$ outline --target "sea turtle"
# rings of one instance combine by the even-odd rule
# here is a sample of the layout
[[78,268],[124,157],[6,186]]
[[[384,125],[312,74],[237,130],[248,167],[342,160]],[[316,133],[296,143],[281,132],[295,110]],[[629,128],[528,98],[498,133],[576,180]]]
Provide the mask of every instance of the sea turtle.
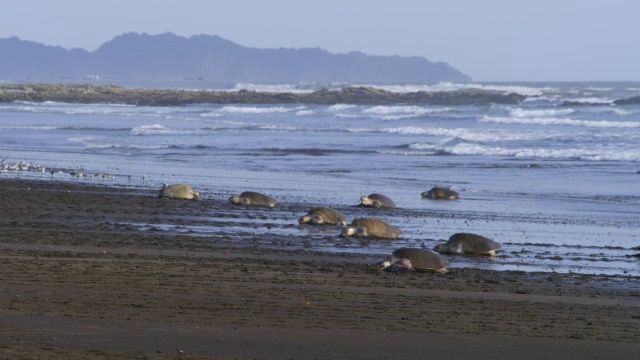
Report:
[[447,188],[441,187],[433,187],[432,189],[421,194],[423,198],[433,199],[438,200],[455,200],[459,199],[459,194],[456,192]]
[[234,204],[240,204],[248,206],[260,206],[275,207],[278,203],[276,200],[268,196],[256,192],[246,191],[237,196],[233,196],[229,198],[229,201]]
[[310,210],[307,215],[304,216],[299,219],[299,224],[312,224],[316,225],[320,224],[335,225],[346,225],[346,216],[336,211],[329,208],[323,207],[317,207]]
[[440,244],[434,247],[434,250],[443,254],[452,254],[456,255],[459,254],[482,255],[495,256],[497,250],[501,249],[501,244],[482,236],[470,233],[456,233],[450,237],[448,241],[444,244]]
[[394,208],[395,206],[394,202],[386,196],[379,194],[375,193],[368,196],[361,196],[361,205],[366,207],[381,208]]
[[341,235],[343,237],[353,236],[358,237],[368,237],[382,239],[397,239],[402,235],[402,231],[396,227],[392,226],[381,220],[370,218],[358,218],[353,220],[351,224],[342,230]]
[[446,267],[450,265],[450,262],[438,255],[428,250],[417,248],[401,248],[394,251],[392,255],[379,262],[377,265],[379,269],[385,269],[388,271],[407,271],[430,272],[437,272],[444,273],[448,271]]
[[200,198],[200,194],[192,189],[192,187],[186,184],[178,184],[168,185],[164,184],[166,185],[160,190],[159,197],[164,197],[168,198],[177,199],[198,200]]

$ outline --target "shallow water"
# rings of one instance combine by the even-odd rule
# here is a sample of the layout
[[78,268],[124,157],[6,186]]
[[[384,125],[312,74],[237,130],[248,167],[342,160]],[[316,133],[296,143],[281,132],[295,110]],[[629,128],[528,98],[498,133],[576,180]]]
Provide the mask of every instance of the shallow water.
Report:
[[[270,233],[288,240],[293,248],[302,246],[295,237],[312,238],[310,250],[363,253],[380,256],[401,245],[432,247],[456,232],[473,231],[502,243],[504,249],[496,259],[455,257],[453,266],[472,266],[500,270],[509,269],[640,275],[640,260],[629,256],[640,251],[631,249],[640,245],[640,106],[612,106],[614,99],[640,95],[640,83],[585,84],[443,84],[429,87],[399,86],[386,88],[393,91],[442,90],[475,87],[507,92],[514,91],[531,96],[519,105],[472,106],[232,105],[197,105],[182,107],[141,107],[121,105],[98,105],[14,103],[0,104],[0,155],[9,165],[20,161],[37,163],[57,173],[5,170],[3,176],[66,180],[155,189],[166,183],[189,182],[208,199],[224,199],[245,190],[258,190],[277,198],[285,208],[289,204],[328,205],[345,211],[350,218],[366,215],[377,216],[405,230],[404,239],[395,243],[340,240],[331,230],[297,226],[296,221],[301,214],[280,210],[269,211],[262,221],[274,226],[256,226],[255,221],[237,220],[233,226],[225,219],[230,233]],[[399,210],[370,212],[355,207],[361,194],[380,192],[395,200]],[[422,200],[419,194],[434,186],[448,186],[462,194],[460,202]],[[211,229],[204,225],[191,229],[179,229],[204,238]],[[560,106],[564,100],[593,103],[587,106]],[[86,175],[72,178],[69,172]],[[297,91],[311,91],[309,85]],[[209,222],[217,224],[213,214]],[[104,178],[97,173],[115,176]]]

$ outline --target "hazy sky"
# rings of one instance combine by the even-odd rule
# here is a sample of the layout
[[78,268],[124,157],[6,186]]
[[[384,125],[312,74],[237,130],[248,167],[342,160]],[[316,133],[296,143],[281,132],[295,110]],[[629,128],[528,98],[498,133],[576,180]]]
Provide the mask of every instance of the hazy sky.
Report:
[[117,35],[127,32],[143,32],[151,34],[170,32],[184,36],[199,34],[214,34],[245,46],[264,48],[279,47],[291,48],[320,47],[334,53],[355,50],[377,55],[423,56],[430,60],[447,62],[478,81],[549,81],[640,80],[640,1],[630,0],[378,0],[359,1],[337,0],[87,0],[3,0],[0,9],[0,39],[12,36],[67,48],[78,47],[93,50]]

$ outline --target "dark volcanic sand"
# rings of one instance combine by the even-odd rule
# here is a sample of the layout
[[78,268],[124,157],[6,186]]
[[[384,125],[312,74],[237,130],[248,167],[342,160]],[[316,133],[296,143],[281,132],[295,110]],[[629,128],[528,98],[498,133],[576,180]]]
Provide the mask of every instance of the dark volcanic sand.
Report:
[[[365,256],[316,253],[303,247],[304,239],[281,239],[269,234],[269,227],[298,226],[295,220],[311,206],[304,204],[288,204],[272,211],[236,208],[223,199],[192,202],[156,198],[155,192],[46,181],[2,180],[0,184],[0,358],[36,359],[81,358],[102,359],[167,358],[320,358],[406,358],[455,359],[459,358],[580,359],[640,358],[640,278],[628,277],[452,269],[448,274],[393,274],[376,271],[371,265],[380,259]],[[162,225],[209,224],[216,229],[203,238],[166,230]],[[229,216],[229,222],[260,220],[261,233],[237,234],[218,219]],[[290,216],[292,225],[282,224]]]

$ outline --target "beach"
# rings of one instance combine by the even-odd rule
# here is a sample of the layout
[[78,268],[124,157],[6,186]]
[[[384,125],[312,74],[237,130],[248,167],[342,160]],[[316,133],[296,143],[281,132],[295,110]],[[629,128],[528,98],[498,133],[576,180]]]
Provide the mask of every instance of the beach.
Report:
[[[233,207],[225,198],[207,197],[197,202],[158,198],[155,190],[59,181],[3,178],[0,182],[0,255],[2,266],[0,301],[0,358],[46,359],[51,358],[136,359],[140,358],[295,359],[449,358],[592,359],[631,359],[640,357],[640,279],[635,276],[488,270],[452,267],[448,273],[388,273],[375,269],[380,257],[354,253],[324,252],[307,250],[304,236],[282,236],[283,229],[299,227],[296,216],[311,206],[303,202],[287,202],[272,210]],[[228,225],[217,221],[204,237],[188,231],[190,225],[206,226],[212,216],[222,218],[228,214]],[[233,232],[237,221],[256,222],[256,232]],[[327,235],[327,241],[338,242],[337,235]],[[269,231],[273,226],[281,229],[274,235]]]

